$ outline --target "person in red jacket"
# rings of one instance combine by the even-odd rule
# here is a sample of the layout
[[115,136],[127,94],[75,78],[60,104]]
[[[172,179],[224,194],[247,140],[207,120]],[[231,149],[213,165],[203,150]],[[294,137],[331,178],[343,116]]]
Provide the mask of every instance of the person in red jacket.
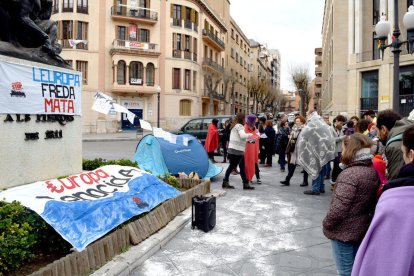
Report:
[[208,154],[209,159],[214,163],[217,163],[214,159],[214,151],[218,148],[219,140],[219,136],[218,132],[219,132],[217,125],[218,125],[218,119],[213,119],[210,125],[209,126],[207,135],[204,146]]

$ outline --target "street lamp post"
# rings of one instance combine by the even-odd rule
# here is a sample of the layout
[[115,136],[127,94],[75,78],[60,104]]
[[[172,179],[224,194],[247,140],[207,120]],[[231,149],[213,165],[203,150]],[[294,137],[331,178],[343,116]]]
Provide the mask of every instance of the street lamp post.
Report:
[[[393,39],[391,43],[387,45],[385,43],[391,30],[391,24],[385,20],[385,17],[381,17],[381,20],[377,23],[375,27],[375,31],[380,42],[380,48],[382,52],[382,58],[384,55],[384,50],[391,46],[394,57],[393,80],[393,94],[392,109],[400,114],[401,101],[400,103],[399,82],[399,76],[400,66],[399,62],[400,60],[401,46],[408,43],[411,55],[413,52],[413,47],[414,37],[409,37],[407,41],[402,41],[398,39],[401,34],[399,27],[398,4],[398,0],[394,0],[394,29],[392,33]],[[411,5],[408,10],[403,19],[404,24],[408,31],[414,30],[414,6]]]
[[161,87],[158,85],[156,89],[157,97],[158,101],[157,116],[157,128],[160,128],[160,99]]

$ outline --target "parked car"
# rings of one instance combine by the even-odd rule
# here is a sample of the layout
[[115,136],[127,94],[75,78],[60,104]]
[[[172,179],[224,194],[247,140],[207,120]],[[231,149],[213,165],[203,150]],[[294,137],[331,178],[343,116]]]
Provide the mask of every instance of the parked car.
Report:
[[173,131],[171,132],[174,134],[189,134],[194,136],[200,140],[202,144],[204,144],[207,134],[209,125],[215,117],[219,120],[219,128],[220,130],[222,124],[224,128],[224,124],[227,119],[231,119],[234,117],[231,115],[219,115],[217,116],[211,116],[201,117],[195,118],[190,120],[182,126],[179,130]]

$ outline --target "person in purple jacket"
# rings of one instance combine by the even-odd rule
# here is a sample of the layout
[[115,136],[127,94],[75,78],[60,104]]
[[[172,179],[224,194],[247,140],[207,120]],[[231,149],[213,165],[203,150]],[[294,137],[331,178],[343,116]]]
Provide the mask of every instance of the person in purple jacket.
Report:
[[402,138],[402,151],[405,164],[400,170],[396,178],[388,182],[383,189],[384,191],[377,204],[374,217],[362,243],[359,248],[354,264],[352,272],[352,276],[364,276],[414,275],[414,240],[413,236],[414,222],[414,125],[404,131]]

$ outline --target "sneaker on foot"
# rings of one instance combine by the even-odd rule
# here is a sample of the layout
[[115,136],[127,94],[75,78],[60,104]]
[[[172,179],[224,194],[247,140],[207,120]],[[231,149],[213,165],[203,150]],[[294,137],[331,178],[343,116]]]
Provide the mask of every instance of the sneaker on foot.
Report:
[[256,183],[258,184],[262,184],[262,181],[259,179],[258,178]]
[[303,187],[308,186],[308,183],[304,183],[300,184],[300,187]]

